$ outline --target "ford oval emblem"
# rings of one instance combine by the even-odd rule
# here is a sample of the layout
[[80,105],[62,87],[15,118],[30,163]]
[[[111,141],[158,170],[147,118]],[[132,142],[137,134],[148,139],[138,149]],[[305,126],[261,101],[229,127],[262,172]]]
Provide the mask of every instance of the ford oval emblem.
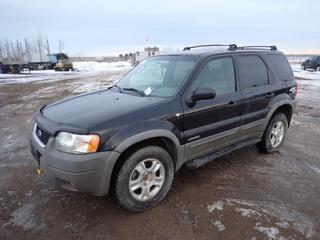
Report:
[[40,131],[39,129],[37,133],[38,137],[41,137],[42,135],[41,129]]

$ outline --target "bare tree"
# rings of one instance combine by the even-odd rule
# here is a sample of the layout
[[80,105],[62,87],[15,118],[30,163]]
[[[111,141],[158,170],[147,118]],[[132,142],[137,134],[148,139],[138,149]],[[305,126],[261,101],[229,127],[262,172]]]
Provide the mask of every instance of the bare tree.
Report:
[[[7,39],[0,39],[0,61],[5,61],[9,63],[9,64],[18,63],[32,62],[36,61],[41,62],[46,61],[47,58],[46,55],[51,53],[50,50],[49,40],[43,38],[40,33],[36,39],[29,40],[25,38],[22,42],[18,39],[11,41]],[[63,48],[63,43],[60,39],[59,44],[60,52]]]
[[0,62],[2,62],[4,58],[3,53],[4,49],[3,51],[3,43],[1,39],[0,42]]
[[49,41],[47,38],[45,43],[44,44],[45,49],[46,47],[47,54],[52,54],[50,52],[50,48]]
[[43,61],[42,54],[42,39],[41,34],[39,34],[38,39],[38,47],[40,59],[40,63],[41,62]]
[[9,63],[11,63],[11,56],[10,47],[10,43],[6,38],[5,42],[5,46],[6,56],[8,59]]
[[23,61],[23,52],[21,46],[21,44],[17,38],[16,41],[16,47],[15,45],[16,56],[17,60],[15,60],[19,63],[22,63]]
[[31,61],[31,53],[30,44],[28,40],[26,39],[24,39],[25,45],[25,49],[28,63],[29,62]]
[[59,40],[59,51],[61,54],[64,44],[62,40]]

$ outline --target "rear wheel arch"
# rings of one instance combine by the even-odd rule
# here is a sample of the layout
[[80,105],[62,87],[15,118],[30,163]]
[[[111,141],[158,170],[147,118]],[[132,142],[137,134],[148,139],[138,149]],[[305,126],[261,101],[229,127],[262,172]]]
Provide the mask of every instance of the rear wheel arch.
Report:
[[273,113],[270,119],[269,118],[269,122],[271,121],[273,117],[279,113],[283,113],[287,118],[288,124],[289,127],[290,125],[290,124],[292,116],[293,110],[291,105],[289,104],[284,104],[280,106],[273,112]]
[[277,113],[284,113],[287,118],[289,127],[294,109],[294,104],[288,95],[284,94],[283,93],[283,97],[279,99],[275,98],[274,101],[271,106],[267,115],[266,120],[263,126],[263,131],[265,131],[265,130],[272,119]]

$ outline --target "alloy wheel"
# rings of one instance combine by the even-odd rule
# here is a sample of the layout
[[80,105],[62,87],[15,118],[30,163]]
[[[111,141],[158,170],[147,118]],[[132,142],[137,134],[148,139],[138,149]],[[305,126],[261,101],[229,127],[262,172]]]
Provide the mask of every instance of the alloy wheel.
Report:
[[129,183],[129,190],[131,194],[136,200],[143,201],[147,201],[153,198],[161,189],[164,183],[165,179],[165,169],[162,163],[158,160],[154,158],[150,158],[145,160],[144,160],[137,165],[133,170],[130,176]]

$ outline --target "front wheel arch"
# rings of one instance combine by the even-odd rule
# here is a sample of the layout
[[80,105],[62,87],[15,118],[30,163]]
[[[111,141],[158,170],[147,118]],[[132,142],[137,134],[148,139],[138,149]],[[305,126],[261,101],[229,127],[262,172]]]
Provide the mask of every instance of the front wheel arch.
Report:
[[173,161],[175,171],[176,170],[178,170],[180,166],[179,161],[179,160],[182,156],[182,151],[179,147],[175,141],[170,138],[162,136],[157,136],[159,137],[155,137],[144,139],[140,141],[135,142],[128,146],[122,151],[115,164],[112,171],[111,177],[110,192],[114,192],[114,188],[117,175],[126,159],[133,153],[139,149],[140,149],[147,146],[157,146],[162,148],[166,150],[170,155]]

